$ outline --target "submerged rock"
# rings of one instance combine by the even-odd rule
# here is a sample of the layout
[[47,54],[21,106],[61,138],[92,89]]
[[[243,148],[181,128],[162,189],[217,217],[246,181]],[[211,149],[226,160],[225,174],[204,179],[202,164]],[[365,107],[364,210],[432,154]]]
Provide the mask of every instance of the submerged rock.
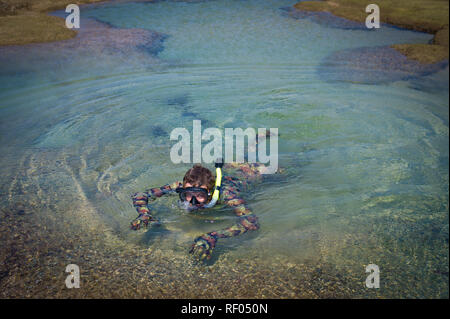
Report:
[[448,64],[448,60],[431,64],[423,64],[419,62],[411,60],[394,49],[387,46],[381,47],[370,47],[338,51],[326,57],[319,67],[317,72],[322,79],[326,81],[339,81],[370,84],[389,82],[412,79],[421,76],[425,76],[443,69]]
[[0,75],[24,73],[45,68],[51,70],[62,70],[68,66],[76,64],[85,65],[87,70],[91,67],[87,64],[91,63],[97,66],[104,64],[108,69],[113,65],[121,64],[130,67],[132,63],[138,67],[143,67],[158,64],[160,60],[155,56],[163,50],[163,43],[167,36],[158,32],[136,28],[126,29],[115,28],[105,23],[90,19],[81,20],[82,27],[75,38],[56,42],[0,47]]

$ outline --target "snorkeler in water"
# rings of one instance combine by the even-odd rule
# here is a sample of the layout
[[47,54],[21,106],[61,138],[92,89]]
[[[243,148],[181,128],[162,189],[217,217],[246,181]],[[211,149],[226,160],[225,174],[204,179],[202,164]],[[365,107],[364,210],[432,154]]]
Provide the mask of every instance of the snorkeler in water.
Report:
[[[241,193],[247,189],[249,185],[262,179],[262,174],[266,167],[258,163],[228,164],[216,163],[216,179],[210,170],[197,164],[187,171],[182,182],[177,182],[143,192],[137,193],[132,196],[133,204],[139,215],[131,224],[131,229],[136,230],[159,222],[153,215],[148,205],[150,201],[165,195],[179,194],[181,207],[190,211],[199,209],[212,208],[218,201],[232,208],[238,219],[236,224],[224,229],[203,234],[195,239],[190,251],[198,260],[210,259],[213,250],[219,238],[227,238],[237,236],[253,230],[259,229],[258,218],[248,207],[245,201],[240,197]],[[222,167],[228,172],[222,176]]]

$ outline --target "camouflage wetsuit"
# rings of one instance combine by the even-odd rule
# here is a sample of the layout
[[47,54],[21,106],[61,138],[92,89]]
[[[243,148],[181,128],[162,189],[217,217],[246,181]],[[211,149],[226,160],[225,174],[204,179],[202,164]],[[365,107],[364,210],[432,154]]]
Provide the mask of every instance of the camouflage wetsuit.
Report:
[[[241,192],[247,189],[249,185],[257,181],[261,180],[262,176],[260,170],[264,166],[257,163],[247,163],[239,164],[233,163],[224,165],[221,187],[221,194],[220,199],[223,204],[233,208],[234,213],[238,216],[238,220],[236,224],[230,227],[221,230],[210,232],[196,238],[192,247],[191,252],[195,252],[196,248],[201,248],[199,259],[205,258],[209,259],[218,239],[236,236],[245,233],[250,230],[256,230],[259,228],[258,219],[247,206],[245,201],[240,196]],[[132,196],[133,204],[139,215],[131,224],[131,229],[135,230],[139,229],[142,225],[146,226],[150,223],[157,222],[157,219],[153,217],[148,206],[149,202],[164,195],[172,194],[176,194],[176,187],[183,187],[180,181],[157,188],[153,188],[145,192],[136,193]]]

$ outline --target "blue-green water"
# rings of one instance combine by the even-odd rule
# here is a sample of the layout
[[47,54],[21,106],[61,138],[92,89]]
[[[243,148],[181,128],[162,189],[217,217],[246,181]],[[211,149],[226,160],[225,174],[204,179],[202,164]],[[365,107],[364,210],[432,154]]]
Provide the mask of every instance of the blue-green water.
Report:
[[[165,225],[165,231],[155,234],[129,231],[129,222],[136,216],[129,194],[180,179],[189,166],[171,164],[169,133],[176,127],[192,128],[193,119],[201,119],[204,127],[278,127],[280,166],[286,168],[286,177],[270,181],[248,194],[248,202],[260,219],[261,228],[257,233],[220,241],[211,270],[218,266],[225,274],[223,280],[212,274],[222,290],[230,291],[226,275],[242,260],[252,260],[255,272],[274,268],[284,273],[306,266],[321,270],[313,285],[314,294],[293,288],[277,290],[283,283],[274,284],[264,276],[254,279],[254,296],[291,297],[301,296],[410,297],[448,297],[448,118],[448,66],[432,74],[394,81],[388,77],[376,84],[337,81],[323,62],[334,53],[350,49],[382,47],[397,43],[428,43],[432,35],[383,26],[380,30],[340,29],[308,19],[292,19],[281,8],[294,5],[295,1],[222,1],[201,2],[112,3],[82,8],[82,27],[91,17],[118,29],[143,29],[160,34],[161,38],[151,44],[109,36],[95,38],[86,49],[81,45],[46,44],[0,50],[1,177],[1,207],[14,207],[19,202],[34,212],[33,218],[54,218],[56,223],[71,222],[64,236],[70,240],[71,232],[109,233],[100,239],[171,254],[168,258],[182,260],[178,272],[160,273],[161,278],[171,281],[180,279],[182,268],[191,265],[186,253],[194,236],[230,225],[235,221],[228,212],[214,214],[215,223],[205,223],[209,218],[186,215],[173,208],[175,200],[157,202],[155,209]],[[365,266],[372,262],[380,266],[382,287],[376,291],[365,288]],[[355,72],[350,59],[338,72]],[[184,285],[190,286],[196,278],[184,280]],[[333,291],[320,280],[336,285]]]

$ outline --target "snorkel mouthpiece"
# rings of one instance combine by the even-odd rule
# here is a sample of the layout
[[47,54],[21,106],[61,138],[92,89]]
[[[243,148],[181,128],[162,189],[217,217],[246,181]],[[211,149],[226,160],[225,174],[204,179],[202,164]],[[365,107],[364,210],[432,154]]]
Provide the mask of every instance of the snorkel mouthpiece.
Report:
[[194,207],[187,201],[178,200],[178,207],[181,209],[189,211],[197,209]]

